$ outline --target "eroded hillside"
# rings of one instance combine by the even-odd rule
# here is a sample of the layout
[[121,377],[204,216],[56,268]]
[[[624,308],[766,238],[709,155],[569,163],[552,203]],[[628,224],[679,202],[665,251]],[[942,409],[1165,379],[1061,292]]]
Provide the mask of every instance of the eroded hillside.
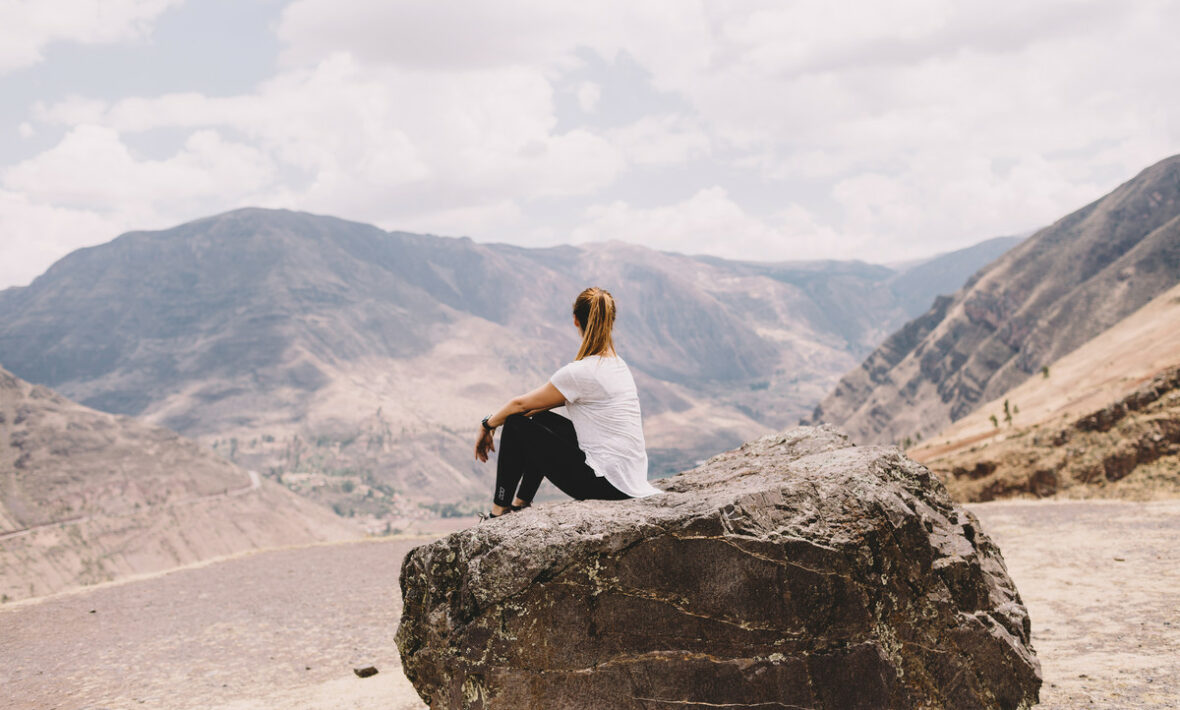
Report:
[[907,324],[843,379],[809,419],[839,424],[861,442],[900,442],[907,438],[928,437],[971,413],[983,403],[997,397],[1113,325],[1180,281],[1180,159],[1179,155],[1152,166],[1110,194],[1043,229],[968,281],[953,297],[939,299],[928,313]]
[[1180,366],[1161,373],[1119,401],[1066,424],[1045,423],[1023,428],[997,440],[928,460],[927,465],[943,479],[953,496],[962,501],[984,501],[1013,497],[1115,498],[1145,500],[1174,497],[1180,494]]
[[953,493],[966,501],[1018,496],[1111,497],[1142,499],[1180,495],[1180,347],[1180,286],[1176,286],[1090,341],[936,435],[912,447],[908,453],[942,475]]
[[0,598],[11,600],[163,569],[254,549],[352,537],[362,534],[357,527],[168,430],[146,426],[127,417],[107,414],[78,405],[42,386],[29,385],[0,368]]

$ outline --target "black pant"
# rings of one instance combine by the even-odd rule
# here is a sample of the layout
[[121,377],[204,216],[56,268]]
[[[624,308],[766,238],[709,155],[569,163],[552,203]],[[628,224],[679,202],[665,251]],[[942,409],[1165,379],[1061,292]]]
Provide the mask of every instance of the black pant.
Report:
[[586,464],[584,452],[579,448],[575,430],[570,420],[553,412],[541,412],[530,418],[522,415],[509,416],[504,424],[500,440],[494,504],[506,507],[511,504],[514,496],[530,503],[535,495],[542,479],[546,477],[561,491],[578,500],[592,499],[619,500],[631,497],[616,488]]

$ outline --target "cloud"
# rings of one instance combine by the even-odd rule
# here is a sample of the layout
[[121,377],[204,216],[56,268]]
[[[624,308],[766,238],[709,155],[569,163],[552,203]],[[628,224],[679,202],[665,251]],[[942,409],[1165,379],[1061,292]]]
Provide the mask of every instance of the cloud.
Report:
[[[331,213],[384,226],[531,244],[623,238],[661,248],[745,258],[864,258],[890,261],[920,256],[1044,224],[1101,195],[1143,167],[1180,149],[1180,94],[1160,89],[1180,81],[1180,44],[1173,41],[1180,5],[1156,0],[1046,0],[1042,3],[899,0],[877,4],[840,0],[726,3],[695,0],[583,3],[512,0],[492,4],[437,0],[295,0],[274,10],[281,55],[272,75],[248,91],[119,95],[117,90],[62,91],[64,98],[36,103],[11,125],[26,146],[46,151],[0,169],[0,186],[22,216],[17,226],[37,235],[36,218],[55,224],[117,225],[119,229],[158,226],[248,202]],[[124,2],[104,22],[118,29],[85,36],[140,38],[166,2]],[[22,26],[33,26],[35,10],[26,8]]]
[[0,4],[0,74],[35,64],[42,59],[44,49],[54,41],[69,41],[87,44],[109,43],[145,36],[158,16],[170,7],[179,4],[183,0],[56,0],[52,3],[41,0],[8,0]]
[[111,128],[86,124],[73,127],[55,147],[0,172],[0,232],[6,236],[0,242],[0,284],[26,283],[57,259],[76,248],[104,242],[131,228],[164,228],[199,216],[259,202],[275,168],[264,154],[248,145],[227,140],[212,129],[192,132],[178,151],[164,160],[154,160],[137,156]]
[[581,109],[586,112],[591,112],[595,111],[601,97],[601,86],[593,82],[583,82],[578,86],[577,93],[577,97],[578,103]]
[[823,255],[822,241],[834,235],[821,225],[801,206],[790,204],[767,220],[754,217],[732,199],[723,187],[713,186],[699,191],[690,197],[677,203],[657,207],[639,208],[622,201],[591,206],[586,212],[584,223],[572,232],[574,243],[620,241],[642,244],[655,249],[747,260],[783,260],[815,258]]
[[[309,67],[288,70],[263,83],[255,93],[217,98],[196,93],[130,98],[109,102],[77,97],[35,108],[35,117],[42,122],[71,127],[58,146],[4,171],[2,185],[40,203],[98,210],[117,204],[158,206],[154,211],[127,208],[124,213],[199,216],[202,206],[250,203],[332,213],[402,229],[423,228],[446,234],[462,228],[484,235],[487,228],[517,226],[523,201],[592,192],[613,181],[625,164],[619,151],[602,137],[580,128],[556,133],[551,84],[536,72],[514,66],[444,75],[395,67],[363,65],[351,55],[336,53]],[[128,149],[126,137],[162,129],[186,131],[189,136],[183,149],[163,160],[147,160]]]
[[705,129],[695,120],[676,115],[657,115],[645,117],[633,123],[608,133],[611,142],[616,145],[630,163],[636,165],[676,165],[707,156],[712,151],[712,139]]
[[67,208],[34,203],[23,195],[0,188],[0,230],[5,236],[0,242],[0,285],[26,284],[60,258],[75,249],[108,241],[124,225],[120,219],[112,219],[93,211]]
[[226,194],[249,194],[268,184],[273,168],[264,154],[249,145],[225,141],[216,131],[204,130],[192,132],[181,150],[167,160],[137,159],[114,130],[102,126],[83,125],[72,128],[59,144],[35,157],[4,170],[0,179],[5,189],[19,193],[33,201],[73,208],[102,211],[133,209],[133,205],[177,204],[176,211],[198,207],[205,198],[218,198]]

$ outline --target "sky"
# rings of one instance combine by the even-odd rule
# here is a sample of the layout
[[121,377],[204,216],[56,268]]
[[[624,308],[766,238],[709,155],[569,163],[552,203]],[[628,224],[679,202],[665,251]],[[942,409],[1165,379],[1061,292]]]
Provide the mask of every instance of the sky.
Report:
[[71,250],[108,241],[126,230],[159,229],[247,205],[305,210],[403,230],[533,246],[617,240],[665,250],[756,260],[841,259],[901,262],[1044,226],[1111,190],[1149,165],[1180,151],[1180,0],[776,0],[772,2],[496,0],[0,0],[0,287],[24,285]]

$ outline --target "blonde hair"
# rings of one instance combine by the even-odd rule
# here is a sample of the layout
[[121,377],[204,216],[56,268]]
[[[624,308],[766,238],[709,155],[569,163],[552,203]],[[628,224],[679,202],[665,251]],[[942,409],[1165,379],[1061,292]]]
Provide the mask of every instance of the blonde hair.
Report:
[[582,342],[576,360],[580,360],[588,356],[599,355],[614,351],[612,332],[616,311],[614,300],[610,293],[597,287],[590,287],[581,292],[575,300],[573,307],[573,314],[582,330]]

